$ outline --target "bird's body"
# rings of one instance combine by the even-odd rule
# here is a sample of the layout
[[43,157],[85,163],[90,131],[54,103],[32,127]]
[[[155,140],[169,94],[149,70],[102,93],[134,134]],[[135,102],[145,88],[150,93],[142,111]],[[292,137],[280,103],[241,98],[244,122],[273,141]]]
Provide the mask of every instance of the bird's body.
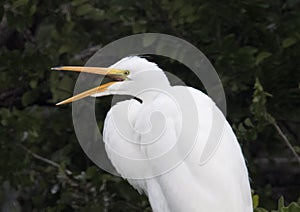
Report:
[[[95,88],[83,95],[101,96],[115,94],[128,94],[140,98],[142,102],[133,99],[120,102],[113,106],[108,113],[105,120],[103,137],[107,154],[113,165],[121,176],[128,180],[130,184],[140,192],[144,192],[148,196],[153,212],[252,212],[251,194],[247,170],[240,146],[230,126],[221,112],[210,98],[200,91],[190,87],[182,86],[171,86],[163,72],[156,64],[149,62],[145,59],[136,56],[125,58],[110,67],[113,70],[129,70],[128,81],[117,82],[106,89],[100,86],[101,92],[95,92]],[[213,122],[216,118],[223,123],[221,132],[215,150],[204,164],[199,162],[211,134],[218,133],[220,129],[214,129]],[[172,158],[181,159],[173,163],[166,160],[170,158],[164,158],[172,149],[173,153]],[[184,122],[182,118],[191,110],[194,116]],[[197,132],[194,137],[194,142],[190,143],[190,136],[195,128]],[[82,97],[74,96],[72,101]],[[178,105],[176,101],[184,101]],[[184,127],[187,131],[182,130]]]
[[[216,105],[206,95],[195,89],[189,88],[197,103],[197,107],[199,115],[200,132],[195,146],[187,158],[180,164],[166,173],[159,176],[148,179],[128,179],[131,185],[136,188],[139,192],[144,192],[148,197],[154,212],[180,212],[184,211],[193,212],[209,211],[228,212],[252,212],[251,195],[247,171],[242,153],[239,145],[230,127],[226,121],[226,123],[223,136],[215,153],[211,159],[204,165],[199,165],[200,155],[203,149],[212,125],[212,111],[217,110]],[[170,111],[174,111],[176,108],[169,107],[172,102],[166,102],[164,95],[157,95],[150,104],[144,105],[133,99],[121,102],[112,107],[106,117],[104,129],[104,141],[106,145],[106,150],[110,159],[117,170],[122,176],[136,175],[130,172],[144,172],[143,167],[141,171],[135,167],[130,167],[131,164],[126,163],[119,155],[122,154],[135,155],[140,154],[139,158],[148,157],[152,157],[151,152],[164,152],[165,145],[146,146],[130,143],[121,136],[117,131],[111,114],[119,110],[123,111],[131,106],[132,110],[123,115],[130,118],[135,127],[135,131],[131,131],[133,135],[144,127],[145,119],[159,107],[169,105],[163,109],[159,108],[164,114],[168,120],[168,126],[172,126],[164,133],[168,135],[169,145],[177,141],[176,128],[176,124],[180,122]],[[146,169],[156,169],[150,166]],[[161,143],[165,141],[157,141],[157,144]],[[181,89],[179,86],[174,89]]]

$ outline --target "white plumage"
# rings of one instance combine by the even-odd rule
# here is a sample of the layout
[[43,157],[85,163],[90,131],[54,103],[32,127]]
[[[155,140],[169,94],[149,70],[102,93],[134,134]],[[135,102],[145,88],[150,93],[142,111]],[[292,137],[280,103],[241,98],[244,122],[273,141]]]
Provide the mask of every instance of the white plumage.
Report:
[[[210,98],[200,91],[192,88],[188,88],[196,103],[198,112],[200,130],[196,145],[189,156],[177,167],[162,175],[148,179],[128,179],[129,183],[133,186],[140,192],[144,192],[148,196],[152,208],[154,212],[234,212],[252,212],[252,202],[247,170],[241,150],[236,138],[229,124],[226,122],[224,133],[219,145],[213,157],[203,166],[199,166],[199,158],[210,131],[215,129],[211,129],[213,112],[216,111],[225,119],[214,103]],[[176,128],[180,128],[180,120],[176,113],[176,107],[173,102],[163,94],[151,95],[146,97],[146,93],[140,97],[143,102],[142,104],[134,99],[120,102],[111,108],[105,120],[104,131],[104,141],[106,145],[106,150],[110,159],[117,170],[123,176],[136,176],[135,172],[141,173],[154,168],[160,164],[151,164],[147,167],[133,167],[124,160],[124,156],[131,156],[135,158],[148,158],[154,156],[168,148],[165,143],[169,145],[174,145],[178,138]],[[163,136],[154,145],[139,145],[138,142],[143,143],[143,134],[139,138],[137,132],[143,132],[149,118],[154,111],[160,111],[166,120],[167,129]],[[152,66],[156,76],[164,74],[158,67],[144,59],[137,57],[130,57],[122,60],[111,67],[124,70],[130,70],[133,76],[137,72],[142,71]],[[122,118],[127,119],[132,123],[133,128],[128,127],[129,135],[138,137],[137,143],[132,143],[122,137],[118,131],[118,127],[113,119],[112,114],[123,114]],[[186,87],[174,86],[174,90],[186,89]],[[162,82],[165,82],[165,76],[162,76]],[[155,81],[150,85],[155,88]],[[144,80],[150,80],[145,77]],[[147,100],[145,103],[143,97]],[[156,81],[161,80],[157,78]]]
[[[105,74],[119,81],[113,83],[109,83],[87,91],[73,97],[58,104],[62,104],[77,100],[87,96],[99,96],[123,94],[135,96],[140,99],[142,103],[134,99],[119,102],[110,109],[105,120],[103,136],[107,153],[109,158],[119,174],[141,193],[143,192],[148,196],[153,212],[253,212],[251,194],[247,170],[242,152],[237,140],[230,126],[221,112],[210,98],[199,90],[185,86],[171,86],[164,72],[155,64],[137,56],[124,58],[109,68],[75,67],[63,67],[53,68],[57,70],[71,70]],[[200,163],[200,156],[207,153],[203,151],[211,151],[205,163]],[[210,150],[205,147],[209,141],[216,144],[214,149]],[[213,125],[216,119],[222,125]]]

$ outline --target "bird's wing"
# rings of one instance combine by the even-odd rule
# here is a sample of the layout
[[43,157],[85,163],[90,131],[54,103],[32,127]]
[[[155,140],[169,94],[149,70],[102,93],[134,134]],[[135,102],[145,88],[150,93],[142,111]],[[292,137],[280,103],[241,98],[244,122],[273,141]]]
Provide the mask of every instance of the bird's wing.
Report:
[[[192,88],[188,88],[196,104],[197,110],[195,117],[188,123],[193,123],[194,119],[198,122],[196,126],[198,130],[195,144],[191,148],[184,145],[190,145],[188,135],[181,137],[182,122],[176,105],[173,100],[163,95],[159,95],[152,103],[142,104],[134,100],[121,102],[112,107],[105,120],[104,133],[104,139],[108,155],[116,169],[124,179],[134,175],[141,179],[144,173],[147,179],[127,180],[140,192],[144,191],[148,196],[154,212],[185,211],[196,212],[200,211],[237,212],[252,212],[251,196],[248,175],[241,149],[231,128],[212,100],[201,92]],[[220,129],[214,129],[214,115],[218,116],[224,123],[221,136],[217,137],[220,141],[209,160],[202,164],[200,160],[210,136],[220,133]],[[171,159],[160,157],[172,151]],[[173,87],[179,94],[182,87]],[[185,126],[193,130],[193,126]],[[178,158],[184,159],[177,163]],[[192,150],[186,154],[188,149]],[[145,162],[144,158],[150,160]]]
[[142,194],[145,190],[145,185],[144,180],[130,180],[130,176],[139,176],[139,172],[141,174],[146,167],[142,167],[138,162],[138,164],[134,163],[135,159],[137,161],[145,158],[140,149],[140,145],[136,143],[136,139],[135,133],[133,127],[136,117],[141,107],[141,103],[133,99],[120,102],[115,105],[111,108],[107,114],[104,124],[103,135],[103,139],[105,143],[105,148],[108,156],[117,171],[122,177],[126,179]]
[[[197,112],[194,118],[199,122],[196,126],[198,131],[195,143],[189,143],[188,140],[194,126],[185,126],[195,122],[191,120],[182,127],[178,109],[172,99],[166,98],[165,95],[158,96],[153,102],[146,107],[141,108],[136,118],[135,128],[140,131],[143,131],[151,126],[152,133],[150,139],[148,134],[145,134],[140,137],[140,143],[148,145],[142,145],[142,150],[147,158],[152,159],[149,163],[148,169],[152,170],[154,177],[159,173],[164,173],[161,175],[153,178],[146,181],[146,187],[150,202],[153,208],[161,208],[153,211],[209,211],[248,212],[252,211],[251,195],[246,165],[240,147],[230,126],[221,112],[210,98],[202,92],[192,88],[188,88],[196,104]],[[201,163],[201,157],[203,151],[207,151],[212,148],[207,148],[207,142],[211,142],[209,137],[220,140],[211,151],[212,155],[205,163]],[[154,127],[163,123],[165,127],[163,133],[159,133]],[[181,136],[179,132],[184,128],[191,129],[185,135]],[[160,156],[166,154],[172,150],[175,155],[165,158]],[[182,159],[181,163],[168,163],[168,160]],[[179,94],[181,89],[185,89],[188,87],[174,87]],[[215,125],[214,120],[218,119],[223,125]],[[190,111],[192,107],[187,103],[182,106],[187,107]],[[161,200],[165,200],[167,205],[162,204]],[[194,146],[184,146],[184,144],[189,145],[194,144]],[[154,142],[150,143],[152,138]],[[154,137],[159,135],[157,139]],[[192,152],[188,152],[189,148]]]

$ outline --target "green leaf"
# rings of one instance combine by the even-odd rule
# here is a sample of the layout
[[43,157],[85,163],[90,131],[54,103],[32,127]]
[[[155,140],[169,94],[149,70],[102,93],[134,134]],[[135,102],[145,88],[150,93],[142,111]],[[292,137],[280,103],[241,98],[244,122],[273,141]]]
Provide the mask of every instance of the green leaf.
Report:
[[281,212],[300,212],[300,207],[297,203],[293,202],[291,204],[286,207],[284,207],[278,208],[278,211]]
[[238,126],[238,130],[243,133],[247,131],[243,124],[241,122]]
[[254,47],[252,46],[244,46],[240,48],[239,47],[238,53],[241,54],[252,55],[256,53],[257,51],[258,50]]
[[7,126],[9,123],[9,119],[11,116],[10,110],[6,108],[2,108],[0,111],[1,119],[1,123],[3,126]]
[[283,206],[284,208],[284,198],[285,197],[281,196],[278,201],[278,209],[282,208]]
[[259,203],[259,197],[257,194],[252,196],[253,206],[254,209],[258,207]]
[[37,6],[36,5],[32,5],[30,8],[30,12],[29,13],[31,16],[34,15],[37,9]]
[[254,126],[250,119],[248,118],[246,118],[244,122],[246,126],[251,127],[253,127]]
[[37,84],[37,81],[35,80],[31,80],[29,83],[30,87],[32,88],[36,88]]
[[300,212],[300,207],[297,203],[293,202],[287,207],[287,212]]
[[76,11],[76,14],[79,16],[83,16],[89,13],[95,9],[91,6],[93,5],[88,4],[84,4],[80,6],[79,6]]
[[54,25],[42,24],[40,24],[39,29],[38,27],[36,38],[38,42],[44,43],[50,39],[51,38],[50,36],[53,31],[55,31],[54,29]]
[[58,53],[61,54],[65,53],[69,51],[69,46],[67,45],[63,45],[59,48]]
[[28,4],[28,1],[30,0],[18,0],[13,3],[13,7],[15,8]]
[[287,48],[293,45],[298,41],[297,38],[293,37],[289,37],[289,38],[284,39],[282,43],[282,47],[285,48]]
[[71,4],[74,6],[77,6],[82,4],[88,1],[89,0],[73,0]]
[[90,19],[97,21],[102,20],[105,18],[106,18],[106,14],[104,10],[101,10],[97,8],[94,8],[93,11],[92,10],[90,14],[88,14],[87,18]]
[[255,64],[258,65],[259,64],[267,58],[271,56],[272,54],[272,53],[264,51],[265,52],[260,52],[256,58],[256,60]]
[[295,146],[293,147],[296,152],[300,154],[300,147],[299,146]]
[[32,91],[27,91],[27,92],[23,94],[21,101],[22,101],[22,105],[25,106],[32,104],[36,99],[37,95],[37,93],[31,90]]
[[86,176],[89,180],[90,179],[97,175],[98,174],[98,170],[100,170],[95,166],[90,166],[86,171]]
[[129,7],[131,6],[136,4],[134,3],[138,2],[134,0],[114,0],[114,3],[122,7],[126,7],[124,8]]
[[254,212],[269,212],[269,211],[263,208],[256,208],[255,207]]

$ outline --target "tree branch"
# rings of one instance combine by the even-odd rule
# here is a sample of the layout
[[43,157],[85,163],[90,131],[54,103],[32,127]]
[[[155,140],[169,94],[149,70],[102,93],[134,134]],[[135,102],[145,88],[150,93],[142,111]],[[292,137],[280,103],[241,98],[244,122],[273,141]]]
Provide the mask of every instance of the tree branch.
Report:
[[74,55],[73,59],[77,60],[81,60],[85,59],[89,57],[98,51],[101,47],[101,45],[96,45],[94,46],[93,46],[82,51],[78,54]]
[[33,152],[29,149],[24,146],[25,145],[19,144],[20,147],[35,158],[51,165],[57,168],[61,168],[61,166],[57,163],[41,156],[36,154],[36,153]]
[[289,141],[287,137],[283,132],[276,122],[270,122],[275,128],[278,133],[283,140],[287,146],[291,151],[297,160],[300,165],[300,158],[296,151],[295,150],[292,145]]
[[63,173],[63,175],[72,186],[78,186],[78,184],[72,179],[67,175],[70,175],[73,173],[70,170],[66,169],[65,169],[59,164],[46,158],[39,155],[33,152],[29,149],[23,145],[22,144],[18,144],[23,150],[29,154],[34,158],[50,165],[57,168],[57,169]]

